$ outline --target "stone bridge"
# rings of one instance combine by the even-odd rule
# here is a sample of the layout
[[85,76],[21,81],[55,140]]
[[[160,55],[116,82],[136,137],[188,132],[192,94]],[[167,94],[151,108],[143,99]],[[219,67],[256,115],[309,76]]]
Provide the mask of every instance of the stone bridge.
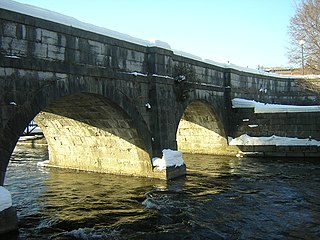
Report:
[[[0,186],[4,183],[6,169],[13,151],[20,135],[31,120],[36,119],[48,142],[50,165],[90,171],[160,178],[173,178],[179,168],[170,167],[165,171],[160,171],[152,166],[151,157],[160,156],[163,149],[178,149],[184,152],[211,154],[236,154],[239,148],[228,146],[228,136],[235,137],[244,132],[250,133],[250,129],[244,129],[241,119],[245,117],[242,110],[232,108],[231,100],[236,97],[272,103],[307,105],[320,104],[319,94],[296,79],[279,77],[245,69],[234,68],[230,65],[222,65],[183,56],[167,48],[143,45],[95,32],[6,9],[0,7],[0,171]],[[306,117],[290,122],[289,113],[277,123],[277,117],[272,118],[272,123],[265,123],[263,130],[268,129],[268,134],[289,135],[301,137],[312,136],[316,139],[320,137],[318,121],[310,122],[310,126],[318,126],[308,132],[300,131],[298,127],[304,123]],[[310,113],[310,119],[319,119],[318,113]],[[295,125],[294,129],[288,132],[284,126]]]

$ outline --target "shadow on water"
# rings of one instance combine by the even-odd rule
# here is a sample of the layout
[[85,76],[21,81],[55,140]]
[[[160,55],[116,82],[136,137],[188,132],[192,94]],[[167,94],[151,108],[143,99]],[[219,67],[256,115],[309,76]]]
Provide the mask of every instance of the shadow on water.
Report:
[[[188,170],[186,177],[167,182],[160,180],[71,171],[59,169],[49,169],[37,166],[37,162],[47,159],[46,153],[29,150],[23,155],[24,150],[14,154],[8,170],[6,186],[12,194],[13,201],[18,211],[20,223],[19,239],[267,239],[320,239],[320,204],[318,200],[320,196],[320,165],[318,161],[306,160],[249,159],[245,159],[200,155],[184,155]],[[18,239],[15,235],[10,239]]]

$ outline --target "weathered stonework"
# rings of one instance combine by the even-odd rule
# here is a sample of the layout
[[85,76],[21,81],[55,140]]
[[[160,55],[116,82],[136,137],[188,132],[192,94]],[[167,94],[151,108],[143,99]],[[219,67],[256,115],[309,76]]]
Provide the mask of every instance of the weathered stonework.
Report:
[[319,92],[317,88],[311,89],[308,84],[304,84],[306,80],[301,79],[279,78],[272,76],[252,74],[248,73],[231,70],[230,73],[230,78],[231,94],[232,98],[241,98],[263,102],[268,103],[302,105],[318,105],[320,100],[319,96]]
[[[238,97],[273,103],[319,104],[319,93],[298,83],[296,79],[286,79],[246,72],[214,65],[174,54],[171,50],[154,47],[148,47],[49,21],[6,10],[0,8],[0,185],[4,182],[6,169],[12,152],[20,135],[29,122],[35,117],[42,128],[48,142],[51,165],[91,171],[150,177],[170,178],[184,173],[184,167],[161,172],[151,166],[151,157],[160,156],[162,150],[167,148],[207,154],[233,154],[236,150],[227,145],[227,136],[234,136],[238,130],[232,125],[239,114],[231,109],[231,98]],[[296,136],[302,134],[297,127]]]
[[210,106],[202,102],[198,101],[190,104],[185,111],[180,121],[177,133],[177,139],[178,149],[183,152],[190,153],[206,154],[223,155],[231,155],[235,156],[238,150],[236,147],[230,146],[228,145],[227,138],[224,128],[221,125],[221,120],[217,119],[216,115],[210,107]]
[[288,137],[312,138],[313,139],[320,140],[320,112],[298,112],[276,113],[254,113],[254,108],[241,108],[239,109],[233,109],[234,113],[234,117],[231,124],[232,128],[231,132],[233,137],[238,137],[243,134],[247,134],[251,136],[270,136],[274,135]]

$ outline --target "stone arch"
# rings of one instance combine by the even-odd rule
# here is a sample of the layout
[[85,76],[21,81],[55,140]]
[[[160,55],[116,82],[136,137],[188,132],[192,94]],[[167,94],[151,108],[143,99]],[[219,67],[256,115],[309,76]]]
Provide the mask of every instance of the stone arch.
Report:
[[152,167],[148,150],[145,146],[144,140],[140,137],[132,119],[127,113],[114,103],[100,95],[85,93],[77,93],[63,97],[52,103],[36,116],[36,121],[43,131],[48,143],[50,159],[50,165],[68,168],[90,171],[140,176],[152,176]]
[[[119,160],[119,164],[121,161],[123,166],[116,171],[110,170],[101,170],[93,169],[93,171],[132,175],[144,176],[148,177],[153,175],[152,171],[151,156],[152,152],[151,139],[151,134],[145,122],[133,102],[121,91],[117,91],[116,86],[106,84],[96,89],[90,89],[90,84],[86,83],[72,89],[67,86],[71,84],[65,81],[63,86],[56,84],[47,84],[41,87],[34,93],[32,98],[30,98],[22,104],[18,106],[12,106],[12,113],[6,123],[3,124],[0,152],[1,156],[0,163],[0,186],[4,183],[6,169],[11,155],[19,138],[20,135],[28,124],[41,112],[54,102],[65,97],[68,99],[67,95],[82,96],[91,96],[92,99],[100,99],[96,101],[105,101],[109,110],[113,110],[123,117],[122,121],[124,129],[129,124],[131,131],[131,140],[127,139],[135,153],[134,154],[136,161],[125,162],[125,160]],[[71,167],[84,170],[91,170],[81,167]],[[41,127],[44,128],[45,120],[43,123]],[[124,159],[124,154],[123,152],[122,159]],[[119,122],[115,124],[122,125]],[[135,150],[133,146],[137,147]],[[42,114],[40,114],[38,120]],[[143,159],[141,161],[137,159]],[[125,168],[130,169],[130,171]]]
[[176,135],[178,150],[188,153],[206,154],[223,155],[234,155],[234,153],[230,151],[228,144],[224,126],[218,115],[211,106],[208,102],[200,100],[195,100],[190,103],[185,109],[183,113],[178,126]]
[[3,185],[5,177],[7,167],[12,153],[20,136],[23,132],[27,125],[29,124],[36,114],[36,110],[31,107],[30,103],[25,103],[22,105],[13,105],[9,107],[11,107],[10,116],[5,123],[3,121],[3,128],[1,133],[0,144],[0,185]]

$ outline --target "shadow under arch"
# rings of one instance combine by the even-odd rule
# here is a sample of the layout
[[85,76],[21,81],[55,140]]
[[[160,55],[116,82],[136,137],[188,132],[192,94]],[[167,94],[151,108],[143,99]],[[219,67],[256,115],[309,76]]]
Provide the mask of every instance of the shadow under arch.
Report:
[[187,153],[205,154],[222,155],[234,155],[237,153],[228,144],[227,138],[223,124],[219,117],[209,103],[203,100],[196,100],[189,103],[189,104],[185,109],[181,117],[177,130],[176,135],[178,150]]

